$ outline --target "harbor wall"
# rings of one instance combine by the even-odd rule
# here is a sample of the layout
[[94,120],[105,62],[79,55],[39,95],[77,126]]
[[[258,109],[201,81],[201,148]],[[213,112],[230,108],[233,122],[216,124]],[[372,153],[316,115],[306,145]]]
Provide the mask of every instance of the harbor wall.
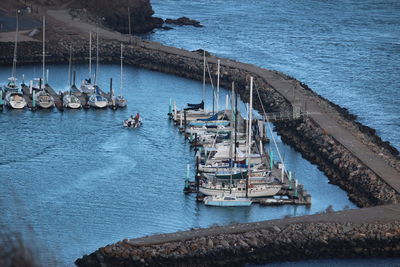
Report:
[[[384,257],[400,257],[400,221],[396,220],[397,216],[390,221],[382,220],[378,222],[369,221],[361,223],[357,216],[365,217],[357,211],[352,210],[344,212],[341,219],[336,218],[337,213],[309,216],[287,219],[194,230],[141,238],[121,241],[101,248],[96,251],[77,260],[75,264],[82,267],[107,266],[243,266],[250,263],[259,264],[287,261],[295,261],[309,259]],[[337,219],[339,221],[326,221],[327,217]],[[344,220],[346,216],[348,221]]]
[[[361,207],[394,203],[400,203],[400,196],[394,189],[372,171],[353,154],[309,118],[305,116],[299,120],[281,121],[275,123],[276,129],[281,136],[283,141],[291,145],[307,159],[316,164],[328,177],[331,183],[338,185],[349,193],[349,198]],[[124,54],[124,63],[157,71],[164,72],[195,80],[203,80],[202,51],[191,52],[135,39],[135,44],[126,46]],[[276,90],[262,77],[245,69],[246,65],[242,63],[244,68],[233,67],[224,60],[221,65],[221,86],[229,89],[233,81],[243,100],[248,101],[249,97],[248,85],[250,76],[254,77],[255,86],[259,93],[254,100],[254,107],[261,112],[263,106],[267,112],[292,112],[292,104]],[[296,82],[300,85],[297,90],[310,91],[314,101],[327,106],[340,117],[341,122],[352,128],[360,138],[365,143],[390,165],[400,171],[400,166],[396,150],[388,142],[384,142],[376,135],[374,130],[355,121],[356,117],[344,109],[320,97],[304,85],[283,74],[275,72],[277,76]],[[18,64],[25,64],[41,62],[41,42],[20,42],[18,50]],[[69,42],[63,41],[58,43],[48,43],[47,47],[50,52],[45,60],[50,63],[64,63],[69,61]],[[101,40],[101,62],[119,62],[119,42]],[[87,42],[83,40],[74,42],[73,62],[86,62],[89,48]],[[13,43],[0,43],[0,63],[5,64],[11,64],[12,60]],[[216,58],[210,55],[207,59],[212,75],[216,74]]]

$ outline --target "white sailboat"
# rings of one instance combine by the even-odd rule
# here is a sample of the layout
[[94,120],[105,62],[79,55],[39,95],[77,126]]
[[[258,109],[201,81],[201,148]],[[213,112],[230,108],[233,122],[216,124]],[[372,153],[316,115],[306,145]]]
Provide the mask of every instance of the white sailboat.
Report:
[[248,198],[243,197],[239,197],[234,193],[224,193],[220,195],[213,195],[205,197],[204,200],[205,205],[212,206],[228,207],[249,206],[252,204],[252,200]]
[[72,57],[72,45],[70,48],[69,68],[68,75],[69,89],[68,93],[64,95],[62,100],[63,102],[63,106],[67,108],[76,109],[78,109],[82,107],[81,102],[79,98],[72,93],[73,89],[76,93],[77,89],[75,85],[75,72],[74,75],[74,82],[72,83],[71,75]]
[[96,55],[96,65],[95,82],[94,89],[95,87],[95,92],[90,96],[89,100],[89,104],[91,107],[98,108],[104,108],[108,106],[108,101],[105,97],[101,95],[99,91],[99,87],[97,85],[98,74],[99,58],[99,34],[97,30],[97,37],[96,35],[97,40]]
[[120,82],[120,87],[119,94],[115,99],[115,101],[117,105],[119,108],[123,108],[126,107],[127,103],[127,101],[123,95],[122,96],[123,84],[123,44],[121,44],[121,65]]
[[80,87],[81,92],[85,93],[89,95],[95,93],[95,88],[92,84],[92,34],[93,33],[89,32],[89,78],[82,80],[81,85],[81,89]]
[[24,98],[22,93],[9,91],[6,95],[4,101],[6,106],[10,107],[14,109],[21,109],[25,108],[27,104]]
[[18,37],[19,29],[18,12],[16,12],[16,29],[15,42],[13,59],[12,74],[10,78],[8,78],[8,83],[4,86],[5,96],[4,101],[6,106],[7,106],[14,109],[21,109],[25,108],[26,104],[27,104],[22,94],[19,89],[17,82],[16,74],[17,52]]
[[42,78],[38,78],[34,79],[35,86],[34,84],[33,89],[34,90],[39,91],[34,94],[35,101],[37,105],[41,108],[46,109],[50,108],[54,106],[54,100],[52,96],[48,93],[45,90],[45,86],[46,82],[45,75],[45,16],[43,16],[43,38],[42,42],[43,46],[42,59]]

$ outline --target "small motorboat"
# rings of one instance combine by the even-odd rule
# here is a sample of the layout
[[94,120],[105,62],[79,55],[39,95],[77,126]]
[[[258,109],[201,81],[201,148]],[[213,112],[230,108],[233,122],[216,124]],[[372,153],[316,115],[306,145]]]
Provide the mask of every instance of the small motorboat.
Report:
[[212,206],[232,207],[237,206],[249,206],[252,204],[252,200],[248,198],[240,197],[238,197],[234,194],[221,194],[223,195],[219,195],[209,196],[205,197],[204,200],[205,205]]
[[129,128],[137,128],[141,126],[142,124],[142,120],[141,118],[137,119],[130,117],[129,119],[125,120],[124,119],[123,125],[124,127]]

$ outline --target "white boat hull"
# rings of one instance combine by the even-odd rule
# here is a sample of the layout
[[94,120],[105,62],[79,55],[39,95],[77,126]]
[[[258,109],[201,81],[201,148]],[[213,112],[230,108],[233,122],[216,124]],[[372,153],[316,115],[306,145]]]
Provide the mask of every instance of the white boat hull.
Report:
[[7,94],[5,98],[5,102],[6,106],[7,106],[14,109],[21,109],[25,108],[27,104],[25,100],[21,94],[19,94],[15,95],[11,93],[12,94]]
[[252,201],[246,198],[237,198],[234,200],[221,200],[212,196],[209,196],[204,199],[205,206],[206,205],[210,206],[229,207],[239,207],[250,206],[252,203]]
[[[248,197],[251,198],[256,198],[273,196],[277,194],[280,190],[282,186],[273,184],[271,185],[263,186],[254,186],[248,189]],[[228,186],[224,187],[224,188],[216,186],[203,186],[203,185],[199,187],[199,192],[207,196],[215,196],[223,194],[229,194],[231,190]],[[235,193],[237,197],[246,197],[246,193],[244,189],[244,187],[242,191],[235,190]]]
[[65,95],[63,99],[63,103],[64,107],[70,108],[73,109],[79,109],[81,107],[81,103],[79,99],[77,97],[69,95]]
[[97,94],[93,95],[89,98],[89,105],[92,107],[102,109],[102,108],[106,108],[108,106],[108,102],[107,99],[99,95],[95,95]]

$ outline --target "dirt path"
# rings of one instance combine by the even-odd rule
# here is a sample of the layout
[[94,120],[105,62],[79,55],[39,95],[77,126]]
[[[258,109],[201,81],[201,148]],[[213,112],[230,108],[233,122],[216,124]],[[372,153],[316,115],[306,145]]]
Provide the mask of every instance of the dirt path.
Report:
[[[297,90],[295,97],[297,101],[303,103],[307,102],[307,111],[310,117],[335,139],[350,151],[374,172],[399,193],[400,193],[400,174],[397,170],[386,163],[383,159],[379,157],[347,129],[339,124],[334,117],[316,103],[310,99],[310,97],[304,93]],[[243,69],[260,76],[271,85],[279,92],[290,102],[294,102],[293,91],[293,81],[286,80],[280,75],[272,71],[261,68],[253,65],[222,59],[220,65]],[[96,32],[97,26],[72,18],[67,9],[62,10],[50,10],[46,13],[56,20],[65,24],[67,27],[75,29],[80,32],[86,34],[90,31]],[[163,51],[169,53],[191,58],[202,60],[200,55],[181,49],[161,45],[161,44],[142,40],[134,38],[136,43],[149,49]],[[129,36],[125,35],[105,29],[99,28],[101,38],[118,40],[122,42],[128,42]],[[216,58],[210,57],[209,62],[216,63]]]
[[400,220],[400,204],[394,205],[380,206],[369,208],[350,210],[328,213],[312,215],[290,218],[265,221],[250,223],[246,223],[229,226],[225,226],[178,232],[173,233],[148,236],[129,240],[129,244],[137,246],[145,246],[164,243],[188,240],[200,237],[217,235],[222,234],[235,234],[278,226],[278,227],[285,226],[296,223],[315,223],[322,222],[351,223],[363,223],[384,222]]

